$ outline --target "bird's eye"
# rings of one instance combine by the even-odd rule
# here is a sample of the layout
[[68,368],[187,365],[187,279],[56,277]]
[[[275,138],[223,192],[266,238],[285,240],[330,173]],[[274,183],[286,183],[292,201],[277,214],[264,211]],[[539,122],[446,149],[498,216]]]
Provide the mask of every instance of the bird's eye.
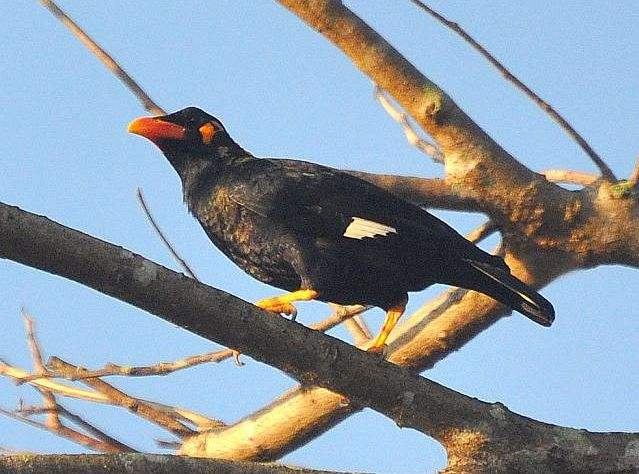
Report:
[[204,144],[210,144],[212,141],[214,136],[218,129],[210,122],[198,128],[200,133]]

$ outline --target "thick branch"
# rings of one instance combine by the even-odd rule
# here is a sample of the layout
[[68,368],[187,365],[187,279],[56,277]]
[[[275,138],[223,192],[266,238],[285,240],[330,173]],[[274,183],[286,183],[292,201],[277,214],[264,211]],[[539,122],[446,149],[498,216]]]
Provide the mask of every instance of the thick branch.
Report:
[[[504,234],[507,263],[516,276],[539,289],[558,276],[575,269],[610,263],[639,266],[639,212],[633,199],[615,197],[605,182],[598,187],[590,187],[579,193],[565,191],[569,200],[531,188],[530,193],[517,196],[521,206],[516,216],[521,234]],[[305,387],[291,390],[263,409],[222,430],[198,435],[185,441],[181,452],[192,454],[233,459],[275,459],[324,432],[355,411],[356,407],[345,405],[341,396],[325,389]],[[391,361],[419,370],[429,367],[451,352],[456,350],[507,312],[505,308],[486,296],[463,290],[451,290],[426,305],[395,330],[390,339]],[[291,412],[296,414],[295,420],[291,421]]]
[[512,187],[524,186],[539,177],[518,162],[504,150],[490,137],[440,88],[419,71],[381,36],[338,0],[325,0],[319,1],[277,0],[337,46],[359,69],[396,100],[437,143],[444,154],[447,176],[451,184],[460,185],[460,195],[474,198],[483,202],[485,208],[490,208],[497,213],[503,213],[511,200],[503,193],[493,193],[491,187],[494,182],[508,183]]
[[[499,415],[495,416],[495,406],[464,396],[333,338],[278,317],[274,317],[239,299],[160,266],[133,253],[11,206],[0,204],[0,256],[71,279],[134,305],[210,339],[239,350],[286,372],[304,383],[313,383],[344,394],[342,405],[368,406],[390,417],[402,426],[412,427],[435,437],[447,448],[451,461],[450,467],[471,466],[476,471],[503,465],[512,466],[533,463],[553,468],[557,451],[563,450],[583,463],[600,462],[602,455],[591,459],[590,451],[574,454],[575,435],[585,440],[598,452],[621,459],[630,443],[639,443],[635,435],[617,433],[611,436],[549,426],[514,414],[499,406]],[[467,450],[470,438],[473,449]],[[558,430],[567,434],[557,437]],[[638,468],[639,459],[632,457]]]
[[481,203],[468,196],[463,196],[458,193],[456,187],[450,184],[446,179],[413,177],[409,176],[376,174],[358,171],[348,171],[353,175],[370,182],[395,194],[402,198],[420,206],[452,210],[471,211],[482,211]]
[[95,474],[127,474],[131,473],[144,474],[172,474],[176,473],[193,474],[225,473],[230,474],[339,474],[326,471],[288,467],[274,464],[263,464],[247,462],[232,462],[220,460],[193,459],[177,456],[149,454],[95,455],[51,455],[29,454],[12,454],[0,457],[0,474],[79,474],[89,472]]

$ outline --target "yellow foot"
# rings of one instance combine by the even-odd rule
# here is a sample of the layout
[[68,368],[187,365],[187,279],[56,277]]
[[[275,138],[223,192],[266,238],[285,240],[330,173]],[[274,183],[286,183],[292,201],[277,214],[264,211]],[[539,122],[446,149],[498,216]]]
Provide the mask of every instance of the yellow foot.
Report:
[[290,302],[282,301],[276,297],[274,298],[267,298],[259,301],[254,304],[260,308],[271,312],[281,314],[290,315],[294,321],[297,315],[297,311],[294,305]]
[[298,312],[292,302],[299,301],[306,301],[311,300],[317,297],[319,293],[317,291],[309,289],[302,289],[294,292],[276,297],[262,299],[255,303],[255,305],[265,310],[276,313],[290,315],[292,320],[295,320]]
[[406,300],[398,305],[392,307],[387,310],[387,315],[380,331],[368,349],[369,352],[378,353],[384,353],[386,346],[385,342],[405,310]]

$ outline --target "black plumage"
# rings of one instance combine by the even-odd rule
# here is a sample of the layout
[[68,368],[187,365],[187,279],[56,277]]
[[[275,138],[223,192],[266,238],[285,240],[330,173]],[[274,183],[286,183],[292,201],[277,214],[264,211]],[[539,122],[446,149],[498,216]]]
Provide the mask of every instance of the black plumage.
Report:
[[197,108],[192,107],[161,117],[139,119],[131,123],[129,130],[149,138],[161,149],[181,178],[186,203],[213,243],[242,269],[260,281],[290,291],[292,295],[265,300],[257,304],[272,311],[292,313],[292,301],[311,299],[337,303],[375,305],[389,312],[384,329],[372,346],[381,350],[385,339],[404,309],[408,292],[421,290],[436,282],[472,289],[486,294],[543,325],[549,326],[554,318],[554,310],[549,302],[512,275],[502,259],[485,252],[469,242],[444,222],[420,208],[372,184],[344,172],[316,164],[294,160],[257,158],[235,143],[218,120]]

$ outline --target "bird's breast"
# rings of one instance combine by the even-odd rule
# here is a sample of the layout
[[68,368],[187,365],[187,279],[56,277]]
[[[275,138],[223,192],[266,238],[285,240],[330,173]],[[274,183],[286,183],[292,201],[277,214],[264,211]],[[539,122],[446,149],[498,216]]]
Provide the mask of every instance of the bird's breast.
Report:
[[283,257],[285,253],[278,235],[273,229],[272,225],[263,217],[242,206],[229,197],[228,188],[220,187],[206,200],[202,200],[191,209],[213,243],[228,257],[243,270],[259,280],[280,287],[297,285],[298,276],[294,273],[288,261]]

